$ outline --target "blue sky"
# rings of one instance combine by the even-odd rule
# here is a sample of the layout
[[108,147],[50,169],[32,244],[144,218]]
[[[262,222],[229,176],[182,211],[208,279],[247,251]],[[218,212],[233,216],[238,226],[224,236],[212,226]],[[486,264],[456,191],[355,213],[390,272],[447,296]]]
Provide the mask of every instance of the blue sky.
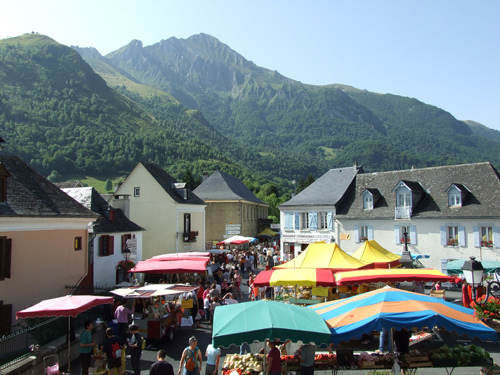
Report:
[[173,37],[184,38],[200,33],[209,34],[258,65],[267,68],[304,83],[320,85],[339,83],[378,93],[389,93],[416,98],[424,102],[444,109],[460,120],[473,120],[500,131],[500,107],[499,102],[500,80],[500,1],[424,0],[417,1],[401,0],[290,0],[286,1],[188,0],[88,0],[82,1],[60,0],[4,0],[0,12],[0,38],[12,37],[33,31],[49,36],[62,44],[96,48],[104,55],[122,47],[134,39],[141,40],[145,46]]

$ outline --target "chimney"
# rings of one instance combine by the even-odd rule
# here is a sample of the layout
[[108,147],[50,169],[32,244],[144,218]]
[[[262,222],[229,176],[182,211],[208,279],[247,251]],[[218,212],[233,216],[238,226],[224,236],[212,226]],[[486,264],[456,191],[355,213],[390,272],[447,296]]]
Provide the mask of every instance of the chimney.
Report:
[[187,184],[185,183],[174,183],[174,190],[185,200],[189,199],[188,198],[188,191]]
[[358,165],[357,162],[354,162],[353,168],[356,169],[358,169]]
[[130,219],[130,195],[113,195],[112,202],[113,207],[117,209],[121,209],[125,216]]

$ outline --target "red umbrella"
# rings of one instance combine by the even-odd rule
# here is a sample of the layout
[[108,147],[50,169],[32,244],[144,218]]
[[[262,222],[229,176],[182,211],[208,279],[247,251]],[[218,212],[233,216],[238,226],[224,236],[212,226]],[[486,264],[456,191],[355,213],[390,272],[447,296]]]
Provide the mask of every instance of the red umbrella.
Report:
[[[70,329],[70,317],[75,317],[80,313],[95,306],[114,302],[113,301],[113,297],[101,297],[89,295],[69,295],[42,301],[31,307],[16,313],[16,319],[21,318],[46,317],[68,317],[68,334]],[[70,356],[70,345],[68,345],[68,373],[71,369]]]
[[135,267],[128,271],[130,273],[150,273],[154,274],[173,273],[193,273],[195,272],[202,273],[206,271],[206,267],[208,262],[208,258],[205,260],[172,260],[174,261],[166,260],[155,261],[151,260],[143,261],[139,261]]

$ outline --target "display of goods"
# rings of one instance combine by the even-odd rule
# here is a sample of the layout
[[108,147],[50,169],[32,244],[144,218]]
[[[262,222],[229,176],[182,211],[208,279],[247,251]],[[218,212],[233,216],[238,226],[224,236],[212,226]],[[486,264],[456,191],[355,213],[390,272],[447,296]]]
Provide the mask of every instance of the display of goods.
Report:
[[[451,348],[446,345],[438,349],[433,350],[429,353],[429,357],[433,363],[435,367],[454,367],[450,363],[452,364],[456,362],[456,366],[462,366],[481,365],[486,360],[490,358],[490,354],[480,347],[472,344],[473,345],[457,345]],[[443,365],[443,363],[447,364],[449,365]]]
[[252,352],[244,355],[227,355],[223,364],[223,368],[228,370],[233,369],[241,370],[241,374],[255,372],[263,372],[263,362],[264,356],[259,354],[255,356]]
[[394,362],[394,357],[392,353],[383,354],[381,353],[373,353],[371,354],[366,352],[362,352],[358,357],[358,366],[361,368],[391,368]]
[[288,366],[300,366],[300,361],[298,356],[292,355],[282,355],[281,358],[282,365],[284,364]]

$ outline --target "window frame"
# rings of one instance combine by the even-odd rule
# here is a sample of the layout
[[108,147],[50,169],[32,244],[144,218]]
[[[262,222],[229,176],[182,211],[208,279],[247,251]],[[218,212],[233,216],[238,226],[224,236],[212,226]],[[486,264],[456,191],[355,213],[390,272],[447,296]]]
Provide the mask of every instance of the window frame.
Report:
[[302,212],[300,215],[300,229],[303,230],[308,230],[309,228],[309,212]]
[[318,212],[318,230],[328,230],[328,212],[324,211],[325,212]]
[[99,239],[99,256],[103,257],[108,256],[110,256],[114,254],[114,237],[110,235],[101,235]]
[[140,187],[134,187],[134,197],[140,197]]
[[373,210],[374,205],[373,204],[373,196],[369,193],[365,193],[363,196],[363,209],[366,210]]
[[83,238],[80,236],[78,236],[74,238],[74,251],[79,251],[83,249]]

